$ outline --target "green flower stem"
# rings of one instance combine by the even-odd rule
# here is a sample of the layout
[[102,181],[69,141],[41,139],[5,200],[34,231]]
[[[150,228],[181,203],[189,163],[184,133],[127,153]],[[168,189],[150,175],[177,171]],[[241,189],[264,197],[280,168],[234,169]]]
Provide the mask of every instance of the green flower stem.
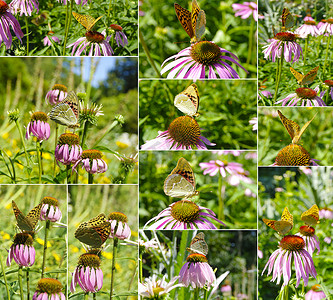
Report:
[[26,15],[25,19],[26,31],[26,39],[27,37],[26,48],[27,56],[29,56],[29,31],[28,22],[28,18]]
[[88,300],[89,298],[89,292],[87,292],[86,294],[85,292],[84,299],[84,300]]
[[22,266],[20,266],[18,272],[18,279],[19,283],[20,293],[21,300],[24,300],[23,287],[22,280],[23,274],[22,270]]
[[113,248],[112,266],[111,269],[111,278],[110,295],[110,300],[112,300],[113,291],[114,283],[114,273],[116,266],[115,268],[117,252],[118,244],[118,238],[115,237],[114,239]]
[[195,288],[194,291],[194,300],[198,300],[199,298],[199,288]]
[[284,55],[284,43],[282,46],[282,53],[281,57],[278,61],[278,71],[276,80],[275,91],[273,102],[274,103],[275,103],[277,98],[279,86],[281,79],[283,63]]
[[48,233],[50,228],[50,220],[46,220],[45,232],[44,239],[43,256],[42,267],[41,278],[45,277],[44,276],[45,268],[46,255],[47,249]]
[[330,42],[330,34],[327,39],[327,42],[325,55],[325,59],[322,73],[322,78],[325,78],[325,74],[327,62],[328,55],[330,48],[329,50]]
[[139,282],[142,283],[143,281],[143,271],[142,260],[142,256],[143,256],[141,252],[139,255]]
[[88,130],[89,122],[85,121],[84,123],[84,127],[82,136],[81,145],[83,149],[84,147],[86,138]]
[[219,193],[218,195],[219,199],[218,219],[222,221],[224,220],[224,198],[223,200],[224,192],[223,179],[222,175],[219,175],[218,185]]
[[[55,137],[55,144],[54,149],[56,149],[58,136],[58,128],[59,128],[57,123],[56,122]],[[57,162],[56,164],[56,159],[54,156],[54,160],[53,173],[55,177],[56,174],[56,168]]]
[[93,178],[94,174],[88,173],[88,184],[93,184]]
[[[114,7],[112,6],[112,2],[114,1],[110,0],[109,0],[109,4],[108,11],[107,15],[108,23],[110,23],[110,17],[111,7],[113,12],[114,12]],[[115,13],[112,14],[115,15]]]
[[254,29],[254,25],[255,23],[253,18],[251,16],[251,21],[249,35],[249,42],[248,51],[248,55],[246,63],[249,64],[252,56],[253,40]]
[[148,48],[143,36],[141,30],[139,30],[139,37],[140,41],[145,53],[146,53],[148,60],[150,64],[156,73],[158,78],[162,78],[162,77],[155,64],[153,59],[152,58],[150,54],[150,52]]
[[26,269],[26,273],[27,289],[27,299],[30,300],[30,279],[29,272],[29,268]]
[[36,141],[36,148],[38,163],[39,174],[38,176],[39,180],[38,178],[38,182],[39,184],[43,183],[41,181],[42,170],[41,153],[41,146],[39,141],[37,139]]
[[205,288],[204,290],[204,300],[207,300],[208,298],[208,292]]
[[2,256],[0,256],[0,260],[2,272],[5,284],[7,295],[7,299],[10,300],[10,295],[9,288],[7,280],[6,275],[4,268]]
[[305,47],[304,51],[303,60],[304,65],[306,65],[306,59],[308,50],[308,46],[309,34],[306,38],[305,43]]
[[[71,0],[70,3],[70,7],[69,6],[69,2],[67,1],[66,19],[66,23],[65,36],[63,50],[63,56],[65,56],[67,42],[68,34],[71,23],[72,13],[74,0]],[[71,8],[69,10],[68,12],[68,8]]]
[[69,184],[71,183],[71,165],[69,164],[70,165],[66,165],[66,183]]
[[93,299],[96,300],[96,293],[93,293]]
[[329,88],[326,92],[325,99],[326,97],[326,102],[325,100],[326,105],[329,105],[330,99],[329,101],[330,91],[331,87],[329,87]]

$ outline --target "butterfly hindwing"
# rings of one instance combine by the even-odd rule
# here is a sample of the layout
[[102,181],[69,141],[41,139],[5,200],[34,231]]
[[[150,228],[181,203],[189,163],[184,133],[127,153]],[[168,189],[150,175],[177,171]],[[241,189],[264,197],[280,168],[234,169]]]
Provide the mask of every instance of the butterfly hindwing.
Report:
[[87,31],[91,31],[93,27],[97,22],[98,20],[102,18],[102,16],[101,16],[96,19],[93,17],[89,15],[84,15],[74,12],[72,12],[72,13],[74,17],[79,23],[85,27]]
[[295,23],[295,20],[292,14],[290,13],[288,8],[284,8],[282,14],[282,31],[284,31],[293,27]]
[[185,250],[189,251],[191,254],[198,253],[196,254],[201,254],[206,256],[208,253],[208,246],[204,239],[204,233],[202,232],[200,232],[193,238],[191,242],[190,247]]
[[180,111],[190,116],[198,116],[198,113],[197,113],[199,105],[199,93],[196,84],[192,84],[182,92],[175,97],[174,104]]
[[12,201],[12,205],[14,214],[16,218],[18,227],[22,230],[25,231],[34,231],[37,224],[39,220],[42,206],[42,202],[36,206],[25,216],[24,215],[19,209],[14,201]]
[[264,223],[268,226],[276,231],[281,235],[284,235],[288,233],[293,227],[293,217],[289,211],[287,207],[285,207],[284,212],[283,210],[282,216],[280,221],[272,220],[267,219],[263,218]]
[[301,220],[305,222],[308,225],[312,226],[317,224],[319,219],[319,209],[317,205],[313,205],[311,208],[306,211],[302,213],[301,218]]

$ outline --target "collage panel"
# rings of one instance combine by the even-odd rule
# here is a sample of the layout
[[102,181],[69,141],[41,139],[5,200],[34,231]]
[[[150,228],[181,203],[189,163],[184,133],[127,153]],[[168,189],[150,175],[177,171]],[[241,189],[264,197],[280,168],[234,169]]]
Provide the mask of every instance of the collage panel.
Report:
[[28,299],[44,294],[44,287],[50,286],[54,295],[64,296],[67,286],[67,185],[0,185],[0,206],[2,211],[1,250],[1,276],[0,293],[1,299],[19,299],[19,295]]
[[140,230],[140,234],[142,241],[140,247],[140,257],[142,261],[140,272],[139,295],[143,298],[149,298],[157,288],[163,292],[159,295],[168,294],[170,299],[188,300],[195,299],[256,299],[257,293],[257,255],[257,234],[255,230],[200,231],[178,231],[160,230],[156,231]]
[[10,58],[12,59],[0,58],[2,65],[0,72],[2,90],[6,91],[0,95],[1,118],[0,137],[1,148],[0,167],[0,183],[6,183],[103,183],[137,183],[137,145],[138,141],[137,130],[138,126],[137,95],[137,58]]
[[259,183],[258,230],[259,262],[258,266],[259,280],[259,299],[329,299],[330,292],[332,285],[333,270],[331,259],[333,253],[331,243],[333,213],[332,209],[333,201],[333,171],[332,167],[284,167],[276,168],[259,168]]
[[140,198],[139,206],[140,218],[139,223],[140,229],[194,229],[209,230],[230,228],[235,229],[257,229],[257,202],[256,198],[257,190],[257,168],[255,151],[202,151],[198,152],[192,151],[182,152],[150,151],[140,152],[140,178],[139,182]]
[[273,108],[259,108],[258,111],[259,122],[258,127],[258,166],[329,166],[333,165],[333,158],[331,149],[332,143],[332,135],[333,125],[332,120],[333,112],[333,108],[282,108],[278,110]]
[[256,42],[257,12],[257,4],[253,2],[246,2],[240,4],[233,0],[228,2],[199,0],[170,2],[170,1],[146,0],[141,2],[139,13],[140,17],[140,47],[139,51],[140,63],[140,78],[194,79],[205,78],[212,79],[257,78],[257,46]]
[[138,240],[138,189],[137,185],[69,185],[68,222],[68,286],[70,286],[68,298],[81,297],[85,294],[91,293],[96,296],[98,292],[98,299],[132,299],[136,299],[137,294]]
[[256,141],[257,137],[256,128],[252,125],[256,122],[257,112],[256,106],[257,90],[256,80],[227,80],[223,81],[219,80],[192,81],[184,80],[141,80],[139,84],[139,142],[141,150],[179,150],[192,149],[196,150],[217,149],[241,149],[256,150],[257,146]]

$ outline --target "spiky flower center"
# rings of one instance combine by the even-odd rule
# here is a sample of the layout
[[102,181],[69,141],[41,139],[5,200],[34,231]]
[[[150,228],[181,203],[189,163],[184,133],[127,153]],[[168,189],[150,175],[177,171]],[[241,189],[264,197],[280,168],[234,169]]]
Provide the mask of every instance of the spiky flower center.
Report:
[[315,229],[314,228],[310,226],[304,225],[305,226],[301,226],[299,232],[304,236],[310,236],[310,237],[314,236],[315,233]]
[[21,244],[29,246],[32,246],[33,242],[33,238],[32,235],[26,232],[21,232],[23,233],[17,233],[14,237],[13,243],[16,245],[21,245]]
[[112,29],[116,31],[121,31],[124,29],[119,25],[115,24],[111,24],[110,27]]
[[182,200],[173,204],[171,208],[171,214],[173,218],[180,222],[189,223],[196,221],[198,219],[200,210],[198,205],[197,205],[193,202],[189,200]]
[[302,87],[298,88],[297,87],[296,92],[297,96],[301,98],[302,99],[314,99],[316,97],[317,93],[316,91],[310,88]]
[[174,140],[182,145],[187,147],[196,145],[198,142],[201,134],[199,125],[198,124],[194,119],[189,116],[181,116],[172,121],[168,129],[169,133],[173,140]]
[[87,31],[85,35],[87,40],[90,42],[97,43],[101,43],[104,39],[104,35],[96,31]]
[[60,135],[58,141],[58,145],[63,145],[67,144],[71,146],[75,145],[79,145],[80,144],[80,140],[78,135],[71,133],[65,133]]
[[1,15],[5,14],[8,9],[8,4],[1,0],[0,1],[0,15]]
[[205,255],[196,253],[192,253],[194,254],[190,254],[186,259],[187,262],[193,262],[191,263],[202,262],[208,262],[208,261]]
[[300,251],[304,249],[305,247],[305,243],[302,237],[294,235],[288,235],[284,237],[283,237],[279,244],[280,248],[290,251]]
[[56,198],[52,197],[49,197],[47,196],[42,199],[42,203],[47,204],[54,206],[58,206],[59,204],[58,200]]
[[194,60],[200,64],[209,66],[214,64],[218,62],[220,60],[221,54],[219,46],[212,42],[206,41],[201,41],[197,43],[196,43],[191,46],[190,54],[193,60]]
[[324,83],[329,86],[332,87],[333,85],[333,80],[325,80]]
[[41,120],[39,121],[47,122],[48,118],[47,114],[43,112],[37,111],[39,112],[34,112],[31,116],[31,121],[36,121]]
[[[55,84],[52,89],[53,90],[59,90],[65,92],[67,92],[67,87],[65,85],[59,84]],[[50,31],[48,34],[50,34],[52,32],[52,34],[55,32]]]
[[333,24],[333,19],[327,19],[326,22],[330,24]]
[[126,215],[120,212],[113,212],[109,214],[108,219],[111,220],[116,220],[120,222],[127,223],[128,221],[128,219]]
[[288,41],[292,42],[296,40],[297,36],[294,34],[290,32],[280,32],[276,34],[274,38],[281,41]]
[[277,156],[275,161],[278,166],[309,166],[310,164],[310,155],[302,146],[295,144],[291,144],[281,149]]
[[98,255],[91,253],[85,253],[81,255],[80,255],[78,263],[79,266],[88,267],[88,266],[96,269],[100,267],[101,263],[101,261]]
[[320,285],[318,284],[314,285],[310,288],[314,291],[318,291],[321,290],[320,287]]
[[82,159],[87,159],[85,158],[92,159],[101,159],[102,157],[102,152],[98,150],[92,149],[88,150],[84,150],[81,155]]
[[58,280],[51,278],[43,278],[39,280],[37,284],[37,292],[42,293],[47,293],[48,295],[57,294],[61,292],[62,290],[62,284]]
[[314,21],[305,21],[304,24],[309,25],[316,26],[316,22]]

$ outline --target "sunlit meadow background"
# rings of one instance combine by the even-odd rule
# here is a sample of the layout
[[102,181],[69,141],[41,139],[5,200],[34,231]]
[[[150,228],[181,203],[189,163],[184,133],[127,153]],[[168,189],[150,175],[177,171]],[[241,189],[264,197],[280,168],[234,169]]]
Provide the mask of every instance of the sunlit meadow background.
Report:
[[[249,71],[249,74],[232,64],[232,67],[236,69],[241,78],[250,77],[256,77],[257,68],[256,67],[256,41],[253,45],[253,51],[251,52],[249,62],[246,63],[249,51],[249,32],[252,21],[255,29],[256,25],[252,16],[244,20],[239,17],[235,17],[235,13],[231,6],[234,3],[238,3],[242,1],[198,0],[198,4],[202,10],[206,12],[206,30],[202,40],[213,41],[220,47],[232,52],[239,57],[242,66]],[[158,71],[160,71],[162,62],[169,57],[190,46],[190,39],[177,18],[174,8],[174,2],[153,0],[143,0],[139,7],[140,23],[140,29],[152,59]],[[161,76],[155,72],[148,60],[140,41],[140,77],[145,78],[157,78]],[[191,11],[191,1],[176,1],[181,6]]]
[[[333,164],[332,145],[333,124],[332,120],[333,112],[331,108],[284,108],[280,109],[284,116],[300,125],[301,129],[305,123],[312,119],[314,115],[319,112],[304,132],[300,140],[299,144],[305,148],[309,153],[311,158],[319,160],[317,163],[322,166],[328,166]],[[278,153],[282,148],[290,144],[292,140],[290,136],[280,120],[276,109],[261,108],[263,109],[259,109],[258,150],[258,164],[260,165],[267,166],[273,164]]]
[[[256,149],[256,141],[257,135],[249,123],[251,119],[257,116],[256,105],[256,94],[257,86],[254,80],[243,81],[221,80],[209,80],[205,81],[196,81],[200,97],[199,112],[200,116],[195,118],[202,130],[201,134],[211,142],[216,144],[216,146],[207,146],[211,149]],[[158,131],[162,131],[167,130],[171,122],[176,118],[185,115],[174,106],[174,98],[180,93],[193,83],[193,81],[187,80],[170,80],[166,81],[150,80],[141,80],[139,84],[140,95],[139,104],[140,108],[139,113],[140,139],[139,144],[142,145],[148,140],[154,139],[158,135]]]
[[[211,299],[234,299],[238,294],[242,294],[250,299],[256,299],[256,290],[257,240],[256,231],[252,230],[246,231],[229,231],[205,231],[205,240],[208,245],[209,249],[207,257],[208,262],[215,272],[216,278],[228,271],[230,272],[224,281],[219,285],[215,294],[211,295]],[[143,231],[143,234],[149,238],[156,237],[160,244],[159,249],[153,249],[143,254],[143,277],[148,277],[154,274],[160,279],[166,274],[167,282],[175,276],[179,275],[180,270],[186,261],[186,257],[190,254],[185,249],[189,246],[194,235],[194,231],[163,231],[154,232],[148,231]],[[193,299],[193,288],[178,287],[170,292],[170,299],[186,300]],[[232,295],[235,297],[224,297],[220,290],[223,285],[230,285],[232,289]],[[141,238],[143,237],[141,232]]]
[[[281,285],[270,282],[272,276],[267,276],[267,270],[263,276],[260,275],[271,254],[276,250],[281,237],[274,230],[270,228],[261,221],[262,218],[280,220],[284,208],[287,206],[294,219],[294,226],[292,230],[289,234],[297,234],[299,227],[305,224],[301,219],[301,214],[315,204],[321,209],[333,207],[333,168],[317,167],[307,168],[303,167],[299,168],[289,168],[282,167],[278,168],[259,168],[259,198],[258,215],[259,219],[258,224],[259,233],[258,238],[258,245],[263,254],[263,258],[259,260],[259,299],[272,300],[277,298]],[[324,241],[324,237],[332,238],[332,220],[326,219],[320,219],[320,223],[315,226],[315,234],[318,236],[320,244],[320,254],[315,250],[313,257],[315,267],[318,274],[317,281],[314,278],[310,277],[308,286],[303,290],[306,292],[310,289],[312,285],[323,283],[329,290],[332,297],[333,287],[332,279],[333,275],[332,258],[333,253],[332,248],[332,244]],[[300,292],[303,291],[302,282],[296,291]],[[292,270],[292,278],[295,278],[295,272]],[[290,288],[290,297],[294,294]]]
[[[48,249],[46,254],[45,271],[45,277],[57,278],[62,284],[65,292],[66,287],[67,269],[67,187],[63,185],[0,185],[0,208],[2,212],[1,220],[2,226],[0,233],[0,246],[1,260],[4,265],[10,293],[10,296],[14,299],[21,299],[16,293],[19,294],[18,277],[17,271],[19,266],[13,261],[10,267],[6,267],[7,252],[12,244],[14,235],[20,231],[16,228],[16,219],[12,209],[12,200],[14,200],[19,208],[25,216],[37,205],[39,204],[44,197],[49,196],[58,199],[59,203],[59,207],[62,213],[62,219],[56,223],[51,223],[51,228],[48,235]],[[45,221],[39,221],[36,227],[37,232],[33,245],[36,251],[36,259],[34,264],[30,269],[30,298],[35,291],[38,280],[41,279],[41,272],[44,240],[45,228]],[[2,271],[0,271],[0,294],[2,299],[7,295]],[[26,273],[23,267],[23,289],[25,298],[27,297],[26,282]]]
[[[68,209],[69,213],[68,234],[68,285],[72,279],[72,274],[77,264],[79,256],[85,252],[83,245],[74,237],[74,233],[80,223],[87,221],[101,213],[108,214],[112,212],[123,212],[128,218],[128,225],[130,226],[132,234],[130,240],[137,242],[138,232],[137,223],[138,225],[138,189],[137,185],[97,185],[93,186],[89,185],[84,186],[74,185],[69,185],[69,202]],[[115,299],[136,299],[137,287],[137,244],[124,244],[127,242],[119,241],[119,248],[116,260],[116,266],[114,284],[114,295]],[[97,293],[97,299],[109,299],[111,277],[111,267],[113,243],[109,238],[104,244],[105,249],[101,255],[101,267],[104,276],[102,289]],[[75,294],[83,292],[77,284]],[[83,294],[73,299],[83,299]]]
[[[262,1],[258,1],[258,12],[266,17],[258,21],[258,73],[259,85],[261,85],[263,90],[267,90],[274,94],[276,79],[276,74],[277,62],[273,62],[269,60],[265,60],[262,47],[268,44],[268,40],[273,38],[272,25],[275,29],[275,33],[279,33],[281,26],[281,20],[282,12],[284,7],[288,8],[295,19],[295,26],[289,30],[293,32],[303,24],[304,17],[310,12],[312,17],[317,23],[324,19],[333,18],[333,5],[332,1],[325,0],[311,1],[278,1],[266,0]],[[305,74],[317,66],[319,66],[317,77],[314,82],[308,86],[313,88],[319,85],[323,88],[322,84],[324,80],[332,79],[332,60],[333,58],[331,49],[328,53],[325,76],[322,75],[325,59],[328,37],[322,35],[315,37],[309,35],[307,52],[305,62],[302,58],[295,64],[284,62],[282,70],[282,75],[277,99],[283,99],[288,95],[294,93],[299,86],[295,78],[290,71],[289,67],[291,66],[300,73]],[[268,106],[274,105],[272,98],[267,98],[263,100],[259,100],[259,105]],[[301,47],[304,53],[305,49],[306,39],[299,38],[296,41]],[[327,94],[324,99],[327,105],[333,105],[333,100]],[[333,41],[331,37],[329,48],[332,49]]]
[[[108,171],[102,174],[95,174],[94,183],[110,183],[121,173],[120,161],[112,154],[114,150],[125,156],[135,155],[137,148],[137,58],[78,58],[74,59],[60,58],[0,58],[2,66],[0,72],[0,85],[3,92],[0,96],[0,142],[1,148],[0,155],[0,183],[27,183],[26,160],[18,131],[14,123],[9,124],[7,112],[19,108],[21,117],[18,121],[25,135],[25,128],[30,120],[30,111],[42,111],[46,113],[50,112],[52,107],[45,99],[46,93],[52,88],[55,83],[67,85],[68,91],[83,92],[90,94],[89,101],[103,106],[102,110],[104,115],[98,117],[97,126],[90,125],[86,141],[87,147],[101,150],[104,154],[103,158],[108,165]],[[42,143],[43,151],[43,168],[42,183],[61,183],[65,179],[57,166],[58,177],[53,177],[55,134],[55,122],[49,120],[51,131],[50,139]],[[27,148],[32,156],[32,166],[31,183],[38,182],[38,167],[35,152],[35,143],[32,136],[26,143]],[[127,179],[127,183],[137,183],[137,172],[136,168],[130,173]],[[79,183],[87,183],[87,172],[79,169]],[[122,115],[124,119],[124,125],[111,126],[117,115]],[[65,126],[59,125],[59,135],[65,132]],[[81,136],[83,130],[82,126],[75,132]],[[103,135],[106,135],[100,142],[96,144]],[[60,164],[60,169],[65,170],[64,166]]]
[[[139,178],[140,188],[140,229],[144,226],[146,222],[166,208],[173,202],[181,200],[181,198],[172,198],[165,195],[163,188],[164,182],[166,178],[176,166],[179,158],[184,157],[189,163],[194,173],[196,182],[196,188],[200,193],[199,197],[193,197],[192,200],[201,206],[206,207],[214,211],[219,219],[225,223],[226,227],[221,226],[220,228],[249,228],[253,229],[257,228],[256,213],[256,197],[257,187],[256,183],[257,175],[256,159],[249,158],[247,155],[256,153],[252,151],[242,151],[238,157],[231,154],[221,155],[213,151],[167,152],[147,151],[145,152],[140,152],[140,174]],[[200,168],[199,163],[217,159],[227,162],[234,162],[241,163],[245,171],[249,172],[248,177],[252,179],[253,183],[246,183],[242,182],[235,186],[230,185],[225,177],[222,177],[220,190],[219,183],[220,172],[212,177],[209,175],[203,175],[203,170]],[[218,216],[219,206],[219,198],[220,196],[224,207],[223,211],[224,215]],[[247,197],[244,193],[247,188],[254,194]],[[222,193],[222,186],[225,186],[225,193]]]

